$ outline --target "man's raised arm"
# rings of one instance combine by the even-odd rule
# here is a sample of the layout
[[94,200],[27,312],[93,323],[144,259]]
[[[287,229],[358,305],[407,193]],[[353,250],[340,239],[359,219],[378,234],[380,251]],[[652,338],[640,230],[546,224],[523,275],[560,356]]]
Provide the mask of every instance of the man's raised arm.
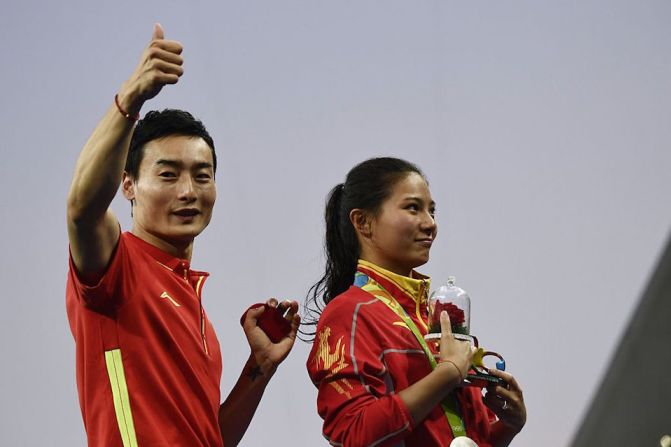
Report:
[[109,208],[121,182],[134,124],[144,103],[158,94],[164,85],[177,83],[183,72],[182,45],[178,42],[164,39],[163,30],[159,24],[155,24],[151,41],[143,53],[138,66],[121,88],[113,103],[95,129],[83,148],[77,162],[67,201],[67,223],[72,259],[83,281],[90,284],[97,282],[102,276],[116,246],[120,231],[117,219]]

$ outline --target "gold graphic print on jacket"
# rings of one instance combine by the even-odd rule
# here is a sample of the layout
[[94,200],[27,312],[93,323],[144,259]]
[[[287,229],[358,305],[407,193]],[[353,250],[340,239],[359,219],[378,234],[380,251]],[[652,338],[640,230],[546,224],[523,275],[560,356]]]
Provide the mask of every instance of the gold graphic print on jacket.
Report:
[[[342,335],[336,343],[332,352],[329,343],[329,338],[331,334],[331,328],[327,326],[317,335],[318,343],[318,347],[314,358],[315,366],[319,368],[321,362],[321,368],[330,371],[329,377],[334,375],[350,365],[345,362],[345,346]],[[345,377],[335,381],[329,381],[329,384],[334,387],[339,394],[345,394],[348,398],[352,397],[347,389],[351,390],[353,387]]]

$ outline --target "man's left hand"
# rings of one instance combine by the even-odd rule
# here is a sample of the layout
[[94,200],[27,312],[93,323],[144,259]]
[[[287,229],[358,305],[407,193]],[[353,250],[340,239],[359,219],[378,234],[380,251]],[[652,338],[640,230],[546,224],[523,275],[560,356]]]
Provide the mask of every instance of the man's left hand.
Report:
[[272,374],[280,363],[286,358],[293,347],[300,322],[300,317],[298,314],[298,301],[285,300],[280,303],[275,299],[271,297],[266,303],[269,307],[278,308],[282,313],[286,312],[285,319],[291,324],[291,328],[288,334],[277,343],[273,343],[261,328],[257,325],[257,321],[265,311],[264,306],[253,308],[248,311],[243,324],[243,328],[252,352],[252,355],[262,374],[268,373]]

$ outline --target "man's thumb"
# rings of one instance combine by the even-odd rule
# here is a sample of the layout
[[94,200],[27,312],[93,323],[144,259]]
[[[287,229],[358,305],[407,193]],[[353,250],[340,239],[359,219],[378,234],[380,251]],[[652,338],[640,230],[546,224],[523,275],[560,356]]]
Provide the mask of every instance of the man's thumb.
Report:
[[164,38],[164,32],[162,27],[159,23],[155,23],[153,28],[152,39],[153,40],[165,39]]

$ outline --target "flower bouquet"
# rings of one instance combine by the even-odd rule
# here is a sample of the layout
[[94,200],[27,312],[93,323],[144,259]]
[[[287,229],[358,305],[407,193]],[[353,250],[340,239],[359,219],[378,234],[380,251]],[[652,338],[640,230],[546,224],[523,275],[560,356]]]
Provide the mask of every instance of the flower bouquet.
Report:
[[428,305],[428,333],[424,338],[428,340],[440,338],[441,331],[440,320],[440,316],[443,310],[447,312],[450,320],[452,333],[458,338],[470,341],[470,299],[467,293],[462,289],[455,285],[455,278],[451,276],[445,284],[431,294]]
[[487,351],[480,347],[477,338],[470,334],[470,298],[464,290],[456,286],[454,277],[448,277],[448,281],[431,294],[428,305],[428,332],[424,338],[428,341],[432,341],[431,345],[435,355],[438,355],[438,342],[441,336],[440,314],[445,310],[449,316],[452,333],[455,339],[469,342],[477,349],[474,355],[471,370],[464,381],[464,385],[480,387],[484,387],[493,384],[506,386],[502,379],[488,373],[488,369],[484,363],[484,358],[488,356],[497,357],[496,368],[500,370],[505,370],[505,361],[501,355],[492,351]]

